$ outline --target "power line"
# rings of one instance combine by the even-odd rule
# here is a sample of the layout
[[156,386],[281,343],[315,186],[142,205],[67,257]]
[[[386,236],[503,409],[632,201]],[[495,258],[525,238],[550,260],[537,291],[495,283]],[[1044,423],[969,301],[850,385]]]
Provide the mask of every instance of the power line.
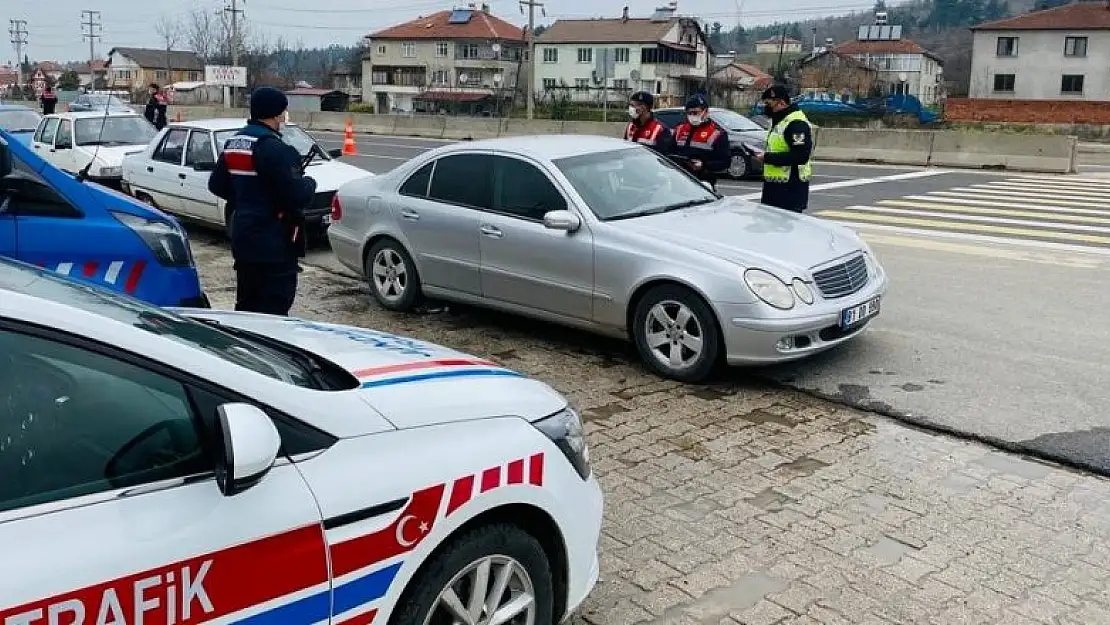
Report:
[[95,89],[96,79],[96,71],[94,67],[94,62],[96,58],[95,49],[95,44],[97,40],[101,38],[102,29],[99,11],[82,10],[82,38],[88,41],[89,45],[89,63],[90,87]]
[[23,49],[27,44],[27,20],[20,20],[10,19],[10,26],[11,42],[15,47],[17,55],[17,80],[16,87],[21,89],[23,81],[23,60],[24,58]]

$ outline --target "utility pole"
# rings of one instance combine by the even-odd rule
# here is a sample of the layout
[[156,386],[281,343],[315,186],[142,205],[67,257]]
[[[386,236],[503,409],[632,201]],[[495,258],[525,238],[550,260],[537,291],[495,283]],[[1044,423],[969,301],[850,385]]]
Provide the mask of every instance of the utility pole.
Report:
[[521,7],[528,6],[528,48],[529,62],[528,93],[526,94],[527,114],[528,119],[534,119],[535,80],[536,66],[535,43],[535,37],[534,33],[535,25],[535,8],[540,7],[542,11],[543,3],[535,0],[520,0]]
[[95,57],[95,42],[101,38],[101,34],[100,11],[82,10],[82,37],[88,40],[89,44],[89,59],[90,81],[89,92],[95,91],[96,79],[96,71],[94,67]]
[[[239,67],[239,15],[244,11],[238,8],[237,0],[230,0],[230,7],[225,7],[225,11],[230,13],[231,27],[231,40],[229,44],[231,59],[231,63],[233,67]],[[231,109],[234,105],[235,87],[229,87],[230,100],[225,104]]]
[[27,21],[11,19],[9,31],[11,35],[11,42],[15,47],[17,54],[17,81],[16,86],[18,91],[22,94],[23,76],[23,64],[24,58],[23,49],[27,42]]

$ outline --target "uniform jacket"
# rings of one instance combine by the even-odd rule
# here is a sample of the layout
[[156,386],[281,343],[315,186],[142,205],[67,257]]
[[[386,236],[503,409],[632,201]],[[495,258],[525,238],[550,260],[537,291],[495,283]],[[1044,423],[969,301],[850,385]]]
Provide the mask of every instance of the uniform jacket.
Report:
[[639,120],[631,121],[625,131],[625,140],[632,141],[652,148],[664,155],[669,154],[673,149],[674,139],[670,129],[653,117],[640,124]]
[[233,257],[239,263],[290,263],[305,255],[304,210],[312,201],[316,188],[316,182],[303,174],[301,158],[295,148],[284,143],[279,133],[256,121],[252,121],[227,141],[208,182],[208,188],[215,195],[227,201],[232,208],[231,231]]
[[[798,120],[788,124],[784,130],[783,135],[787,141],[789,151],[776,153],[766,152],[763,160],[767,164],[790,168],[790,176],[788,182],[777,182],[765,181],[762,192],[761,203],[799,212],[805,210],[808,204],[809,192],[809,181],[800,180],[798,168],[811,160],[813,143],[811,126],[806,121]],[[771,115],[772,128],[780,123],[784,118],[798,109],[792,105]]]
[[159,131],[166,126],[167,104],[165,97],[160,93],[156,93],[149,98],[144,110],[144,117],[154,125]]
[[52,114],[55,112],[58,99],[56,94],[52,91],[48,90],[41,95],[40,100],[42,106],[43,114],[46,115]]
[[701,170],[693,173],[701,180],[715,181],[719,172],[727,170],[731,162],[731,150],[727,131],[710,119],[696,127],[685,121],[676,126],[674,134],[674,154],[684,158],[679,161],[685,165],[685,159],[696,159],[702,161],[703,166]]

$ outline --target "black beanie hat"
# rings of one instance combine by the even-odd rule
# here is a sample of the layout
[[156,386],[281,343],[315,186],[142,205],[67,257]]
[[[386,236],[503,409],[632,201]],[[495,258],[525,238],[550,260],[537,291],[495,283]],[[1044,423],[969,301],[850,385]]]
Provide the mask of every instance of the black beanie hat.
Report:
[[272,87],[259,87],[252,92],[249,99],[250,117],[255,120],[274,118],[283,114],[288,109],[288,99],[282,91]]

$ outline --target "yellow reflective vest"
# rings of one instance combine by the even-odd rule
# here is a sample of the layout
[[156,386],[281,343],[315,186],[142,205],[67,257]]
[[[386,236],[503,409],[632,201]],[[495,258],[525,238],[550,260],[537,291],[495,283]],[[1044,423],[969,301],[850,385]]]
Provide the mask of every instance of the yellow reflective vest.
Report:
[[[801,121],[810,126],[812,132],[812,126],[803,112],[799,110],[791,113],[784,118],[769,131],[766,143],[766,153],[786,153],[790,151],[788,140],[784,133],[788,125],[795,121]],[[764,180],[770,182],[789,182],[791,166],[778,166],[765,163],[763,170]],[[813,171],[809,160],[803,164],[798,166],[799,180],[808,181],[811,177]]]

